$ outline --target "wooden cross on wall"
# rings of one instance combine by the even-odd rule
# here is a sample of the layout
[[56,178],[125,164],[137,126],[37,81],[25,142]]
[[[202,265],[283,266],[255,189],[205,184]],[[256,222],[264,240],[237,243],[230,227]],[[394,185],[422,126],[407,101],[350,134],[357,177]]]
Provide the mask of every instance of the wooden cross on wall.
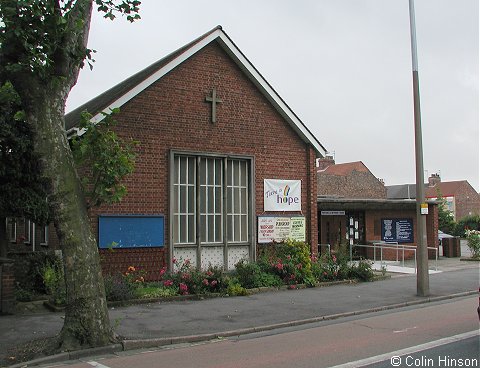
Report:
[[211,102],[212,106],[211,111],[211,119],[212,123],[216,123],[216,105],[217,103],[221,103],[222,101],[221,99],[217,98],[216,92],[216,88],[213,88],[212,94],[211,98],[210,96],[207,96],[205,99],[206,102]]

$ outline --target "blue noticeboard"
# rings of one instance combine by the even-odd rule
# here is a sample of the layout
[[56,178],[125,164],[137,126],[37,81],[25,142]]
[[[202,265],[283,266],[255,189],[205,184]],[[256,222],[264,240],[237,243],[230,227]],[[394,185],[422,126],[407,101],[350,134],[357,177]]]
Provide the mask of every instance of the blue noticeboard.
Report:
[[381,219],[381,235],[382,241],[386,241],[402,243],[414,243],[413,226],[413,219]]
[[163,215],[148,216],[130,215],[101,215],[99,218],[99,248],[108,248],[112,246],[112,243],[116,243],[115,248],[161,247],[164,246],[165,221]]

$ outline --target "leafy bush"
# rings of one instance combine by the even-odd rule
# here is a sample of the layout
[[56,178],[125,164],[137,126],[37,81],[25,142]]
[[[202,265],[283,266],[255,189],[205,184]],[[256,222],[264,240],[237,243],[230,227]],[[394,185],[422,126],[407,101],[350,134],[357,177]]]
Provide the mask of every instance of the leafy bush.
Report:
[[47,294],[51,296],[51,300],[54,304],[59,305],[64,305],[66,300],[66,292],[63,267],[62,261],[58,259],[52,263],[48,263],[44,266],[42,270],[43,280],[46,290]]
[[469,249],[470,249],[473,258],[480,258],[480,231],[476,230],[466,230],[465,233],[467,240]]
[[45,294],[46,292],[43,276],[43,268],[48,264],[54,264],[58,258],[54,252],[32,252],[30,253],[12,254],[11,257],[15,260],[14,265],[14,271],[17,288],[32,292],[34,294]]
[[312,270],[312,265],[309,246],[305,243],[291,240],[288,240],[283,243],[278,244],[271,247],[264,247],[262,251],[259,263],[262,269],[267,273],[276,275],[287,285],[295,285],[301,283],[311,285],[315,285],[315,279]]
[[466,236],[465,231],[468,230],[480,230],[480,216],[478,215],[470,215],[464,217],[457,221],[457,224],[455,228],[455,235],[460,237],[464,237]]
[[235,265],[236,270],[235,274],[241,286],[245,288],[272,287],[276,287],[281,286],[283,282],[277,275],[265,272],[258,263],[253,263],[243,260]]
[[16,288],[15,291],[15,297],[17,301],[24,302],[32,301],[34,297],[34,293],[30,290],[28,290],[20,288]]
[[232,281],[234,282],[229,282],[227,289],[227,294],[230,296],[244,296],[248,294],[246,288],[245,288],[237,281]]
[[176,271],[166,275],[166,268],[162,269],[161,273],[164,286],[167,287],[176,289],[180,295],[214,293],[218,293],[223,291],[227,288],[228,284],[222,269],[218,267],[214,267],[210,266],[206,271],[197,270],[191,263],[188,259],[181,262],[174,260],[174,264],[176,267]]
[[346,252],[346,248],[341,246],[337,249],[335,253],[328,253],[324,254],[318,259],[313,262],[313,270],[314,276],[319,282],[324,281],[341,280],[346,279],[350,277],[350,267],[348,263],[349,259]]
[[106,297],[108,301],[119,301],[133,299],[135,296],[135,290],[137,287],[126,279],[123,274],[117,274],[115,275],[108,275],[104,278],[105,288]]
[[350,267],[350,273],[349,271],[350,278],[359,279],[357,280],[364,281],[372,281],[374,277],[374,273],[371,266],[371,262],[361,259],[358,263],[354,264]]

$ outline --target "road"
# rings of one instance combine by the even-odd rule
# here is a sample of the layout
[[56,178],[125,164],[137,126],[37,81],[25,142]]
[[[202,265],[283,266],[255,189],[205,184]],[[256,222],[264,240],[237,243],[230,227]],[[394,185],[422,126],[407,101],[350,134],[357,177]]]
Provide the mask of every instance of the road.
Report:
[[[378,313],[324,322],[295,328],[291,328],[196,344],[188,344],[148,351],[131,351],[109,356],[86,359],[81,362],[71,362],[54,367],[87,368],[94,366],[101,368],[154,367],[237,368],[291,368],[317,368],[338,366],[347,367],[357,367],[388,359],[392,356],[405,354],[401,367],[414,366],[438,366],[436,365],[422,365],[420,361],[411,360],[412,365],[405,365],[406,356],[424,344],[428,348],[434,346],[436,341],[453,343],[452,336],[471,336],[470,346],[478,357],[478,333],[479,323],[476,311],[478,297],[475,296]],[[441,345],[434,355],[443,350],[446,345]],[[387,367],[393,366],[387,360]],[[461,340],[464,346],[467,340]],[[372,357],[378,358],[372,361]]]

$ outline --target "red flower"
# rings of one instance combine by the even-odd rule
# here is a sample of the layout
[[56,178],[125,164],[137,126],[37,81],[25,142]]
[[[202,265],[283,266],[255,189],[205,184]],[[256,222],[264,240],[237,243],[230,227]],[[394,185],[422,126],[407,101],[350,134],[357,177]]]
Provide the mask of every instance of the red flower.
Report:
[[202,282],[205,286],[208,286],[209,285],[209,281],[207,279],[203,279]]
[[179,286],[180,292],[184,294],[185,296],[185,293],[188,293],[188,286],[186,284],[182,283],[180,283]]
[[171,280],[165,280],[163,283],[163,284],[165,287],[169,287],[173,285],[173,281]]

